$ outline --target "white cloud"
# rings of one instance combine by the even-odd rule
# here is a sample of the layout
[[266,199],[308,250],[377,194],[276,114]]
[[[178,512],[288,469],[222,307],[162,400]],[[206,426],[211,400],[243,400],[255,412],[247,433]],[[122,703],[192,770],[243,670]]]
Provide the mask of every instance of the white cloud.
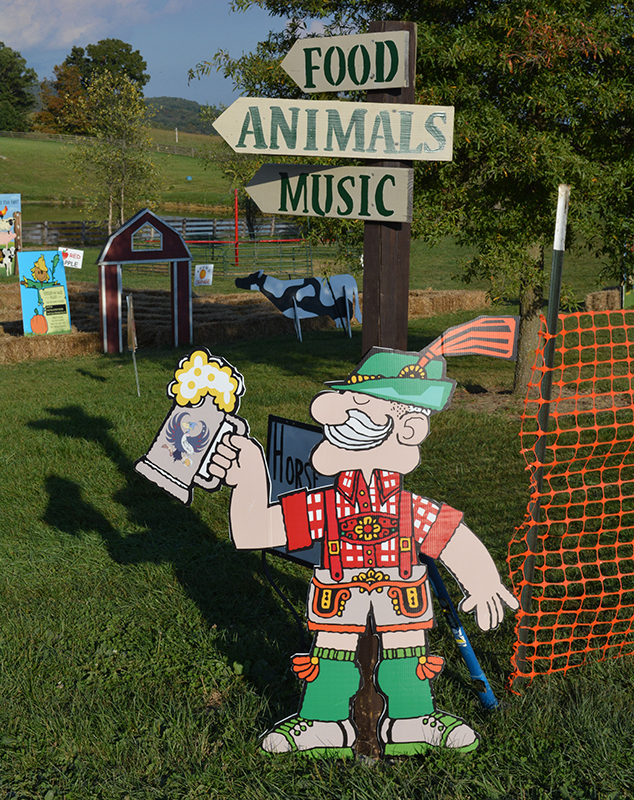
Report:
[[190,0],[164,0],[160,3],[149,0],[5,0],[2,7],[2,28],[0,38],[8,46],[19,51],[37,48],[44,50],[57,50],[77,45],[83,46],[103,38],[120,38],[126,27],[149,23],[153,20],[164,15],[175,14],[188,4]]

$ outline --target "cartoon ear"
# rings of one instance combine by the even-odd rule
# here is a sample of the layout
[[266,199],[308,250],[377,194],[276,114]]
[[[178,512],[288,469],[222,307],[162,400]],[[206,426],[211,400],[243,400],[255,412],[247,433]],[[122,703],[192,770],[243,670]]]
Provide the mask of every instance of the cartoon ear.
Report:
[[429,433],[429,418],[421,411],[408,412],[401,420],[397,428],[397,439],[399,443],[411,446],[416,446],[422,443]]

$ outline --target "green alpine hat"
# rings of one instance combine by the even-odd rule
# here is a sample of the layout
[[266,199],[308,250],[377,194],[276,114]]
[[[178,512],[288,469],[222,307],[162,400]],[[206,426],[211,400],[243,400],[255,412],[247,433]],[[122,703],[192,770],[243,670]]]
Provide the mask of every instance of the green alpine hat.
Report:
[[512,360],[516,357],[518,318],[509,316],[481,316],[467,323],[451,327],[421,352],[407,352],[375,347],[370,350],[356,369],[344,381],[330,382],[329,386],[340,391],[356,391],[379,398],[428,409],[434,412],[442,411],[450,404],[456,384],[454,380],[446,377],[445,355],[485,355]]
[[456,385],[455,381],[446,377],[444,358],[435,358],[427,362],[424,367],[420,366],[420,354],[374,347],[370,350],[364,359],[345,381],[331,382],[329,386],[340,391],[355,391],[383,399],[429,409],[433,412],[444,410],[449,404]]

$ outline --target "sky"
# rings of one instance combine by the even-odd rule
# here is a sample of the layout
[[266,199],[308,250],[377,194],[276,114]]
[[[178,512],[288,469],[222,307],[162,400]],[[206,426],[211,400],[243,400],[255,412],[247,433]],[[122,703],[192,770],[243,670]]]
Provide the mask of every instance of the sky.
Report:
[[144,88],[145,97],[171,96],[194,100],[201,104],[230,104],[238,95],[231,82],[214,70],[210,76],[187,83],[187,72],[198,63],[209,59],[221,48],[234,57],[253,50],[258,42],[265,39],[269,30],[282,31],[286,23],[285,19],[271,16],[259,7],[253,7],[245,12],[231,12],[229,0],[5,0],[0,17],[0,41],[20,53],[37,73],[40,80],[52,77],[53,66],[63,62],[74,45],[82,47],[106,38],[122,39],[140,52],[147,63],[147,72],[152,78]]

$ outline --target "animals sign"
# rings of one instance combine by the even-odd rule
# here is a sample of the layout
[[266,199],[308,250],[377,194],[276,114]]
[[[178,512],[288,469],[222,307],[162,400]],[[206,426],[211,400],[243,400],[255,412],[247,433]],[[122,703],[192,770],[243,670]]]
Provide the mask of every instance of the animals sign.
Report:
[[327,278],[316,277],[301,279],[281,280],[268,275],[260,270],[244,278],[236,278],[235,283],[238,288],[261,291],[286,317],[294,320],[298,339],[302,341],[300,322],[302,318],[329,316],[333,318],[338,327],[343,327],[351,337],[351,321],[354,315],[358,321],[362,320],[359,302],[359,294],[356,282],[352,275],[338,275]]

